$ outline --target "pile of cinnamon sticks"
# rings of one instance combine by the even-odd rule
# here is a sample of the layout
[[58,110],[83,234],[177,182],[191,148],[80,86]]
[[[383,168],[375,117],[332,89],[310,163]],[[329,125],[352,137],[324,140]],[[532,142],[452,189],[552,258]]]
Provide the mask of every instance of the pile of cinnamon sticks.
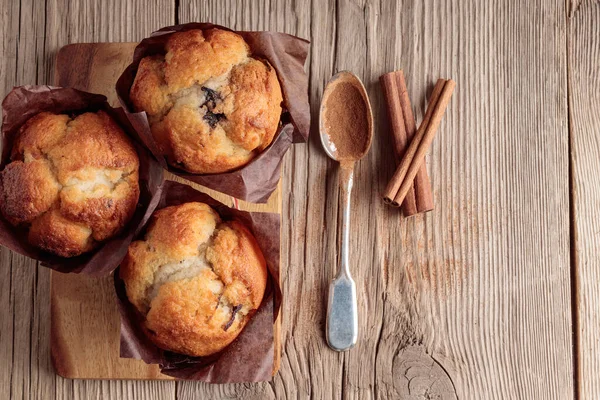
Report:
[[426,171],[424,160],[427,152],[432,142],[451,97],[456,84],[453,80],[439,79],[433,89],[425,115],[421,124],[417,130],[415,121],[402,70],[381,75],[380,80],[383,88],[391,123],[391,132],[393,137],[397,164],[397,168],[386,188],[383,197],[385,203],[397,207],[401,205],[405,216],[413,215],[433,210],[433,198],[430,181]]

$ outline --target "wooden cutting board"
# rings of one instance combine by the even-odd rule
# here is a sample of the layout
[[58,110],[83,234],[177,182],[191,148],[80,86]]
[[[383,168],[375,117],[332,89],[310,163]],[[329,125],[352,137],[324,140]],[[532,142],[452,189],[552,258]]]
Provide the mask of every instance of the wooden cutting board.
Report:
[[[65,378],[84,379],[174,379],[160,373],[158,366],[146,364],[141,360],[123,359],[119,357],[120,325],[112,276],[104,278],[93,278],[76,274],[64,274],[52,271],[51,278],[51,351],[53,363],[57,373]],[[91,43],[87,44],[72,44],[62,48],[57,55],[55,84],[106,95],[113,106],[118,104],[114,87],[119,75],[131,61],[136,43]],[[281,213],[281,183],[266,204],[255,204],[239,201],[239,208],[245,210]],[[233,205],[233,198],[223,194],[183,180],[167,172],[166,178],[186,183],[208,194],[225,204]],[[274,373],[278,370],[281,356],[281,314],[274,326],[275,349],[274,356]]]

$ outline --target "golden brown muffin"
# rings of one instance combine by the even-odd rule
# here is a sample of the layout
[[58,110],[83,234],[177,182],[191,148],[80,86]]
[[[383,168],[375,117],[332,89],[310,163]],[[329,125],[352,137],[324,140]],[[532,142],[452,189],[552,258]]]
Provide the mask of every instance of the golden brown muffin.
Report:
[[103,110],[96,113],[86,113],[73,118],[68,116],[42,112],[28,120],[20,129],[12,149],[11,161],[0,174],[0,211],[11,224],[29,227],[29,241],[35,246],[63,257],[72,257],[91,250],[101,242],[117,234],[131,218],[135,210],[139,196],[138,172],[139,168],[139,159],[134,147],[120,127]]
[[146,57],[141,60],[129,95],[136,111],[145,111],[148,116],[153,136],[170,164],[193,173],[216,173],[225,172],[245,165],[270,144],[278,127],[281,112],[282,94],[275,70],[266,60],[253,58],[244,39],[236,33],[218,29],[182,31],[172,34],[166,44],[166,54]]
[[192,202],[162,209],[154,213],[144,240],[132,242],[121,266],[120,275],[125,283],[127,295],[132,304],[146,317],[145,330],[156,345],[164,349],[193,356],[205,356],[218,352],[231,343],[239,334],[261,303],[265,290],[267,277],[266,262],[254,236],[238,221],[222,222],[218,214],[205,203]]

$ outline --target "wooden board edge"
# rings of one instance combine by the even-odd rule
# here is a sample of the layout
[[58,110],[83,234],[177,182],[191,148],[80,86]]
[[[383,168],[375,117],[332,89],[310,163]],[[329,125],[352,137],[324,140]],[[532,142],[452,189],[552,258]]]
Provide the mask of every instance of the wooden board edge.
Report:
[[[91,380],[175,380],[175,378],[160,373],[158,365],[145,363],[141,360],[133,359],[126,359],[130,366],[130,372],[133,376],[129,375],[118,377],[108,376],[104,373],[92,374],[90,376],[88,369],[79,369],[77,363],[64,355],[70,355],[69,351],[64,350],[68,342],[61,338],[61,333],[55,328],[69,323],[61,320],[64,314],[60,311],[61,301],[60,284],[56,285],[56,278],[63,279],[70,279],[77,278],[77,274],[68,274],[68,277],[59,278],[65,274],[55,271],[51,271],[50,278],[51,327],[50,337],[50,341],[51,362],[56,374],[66,379]],[[90,279],[104,279],[109,278],[112,282],[112,276],[108,277],[96,278],[87,277]]]
[[66,353],[61,350],[63,347],[63,343],[58,339],[58,335],[55,328],[59,325],[58,318],[58,312],[55,308],[57,303],[54,299],[54,275],[59,272],[51,271],[50,278],[50,305],[51,309],[50,316],[50,343],[51,363],[56,374],[67,379],[75,379],[75,377],[68,372],[73,370],[72,366],[68,364],[66,358],[60,355]]
[[[283,289],[281,288],[281,296],[280,305],[274,325],[273,341],[274,343],[274,356],[272,376],[274,377],[280,369],[282,354],[281,332],[282,330],[282,317],[283,295]],[[281,252],[280,255],[280,264],[278,280],[281,287]],[[282,200],[279,203],[279,209],[280,223],[282,214],[281,210],[282,208]],[[278,185],[279,195],[281,194],[281,178]],[[280,249],[282,240],[281,229],[280,231]]]

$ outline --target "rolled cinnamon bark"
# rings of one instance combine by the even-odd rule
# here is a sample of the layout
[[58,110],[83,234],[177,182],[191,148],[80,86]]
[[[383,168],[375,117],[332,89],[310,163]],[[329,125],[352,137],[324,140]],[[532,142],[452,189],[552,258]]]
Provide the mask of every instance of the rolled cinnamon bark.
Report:
[[[384,94],[391,123],[391,131],[394,143],[397,165],[399,164],[411,139],[413,138],[417,130],[415,120],[405,82],[403,71],[399,70],[385,74],[380,77],[380,82],[383,88]],[[427,173],[425,164],[422,164],[402,204],[402,209],[405,216],[409,216],[429,211],[433,209],[433,198],[430,181]],[[398,206],[392,201],[391,205]]]
[[452,80],[446,81],[440,78],[435,86],[423,121],[394,174],[387,187],[384,194],[384,200],[387,204],[398,205],[402,203],[411,188],[412,182],[423,162],[427,151],[431,144],[453,92],[456,83]]

